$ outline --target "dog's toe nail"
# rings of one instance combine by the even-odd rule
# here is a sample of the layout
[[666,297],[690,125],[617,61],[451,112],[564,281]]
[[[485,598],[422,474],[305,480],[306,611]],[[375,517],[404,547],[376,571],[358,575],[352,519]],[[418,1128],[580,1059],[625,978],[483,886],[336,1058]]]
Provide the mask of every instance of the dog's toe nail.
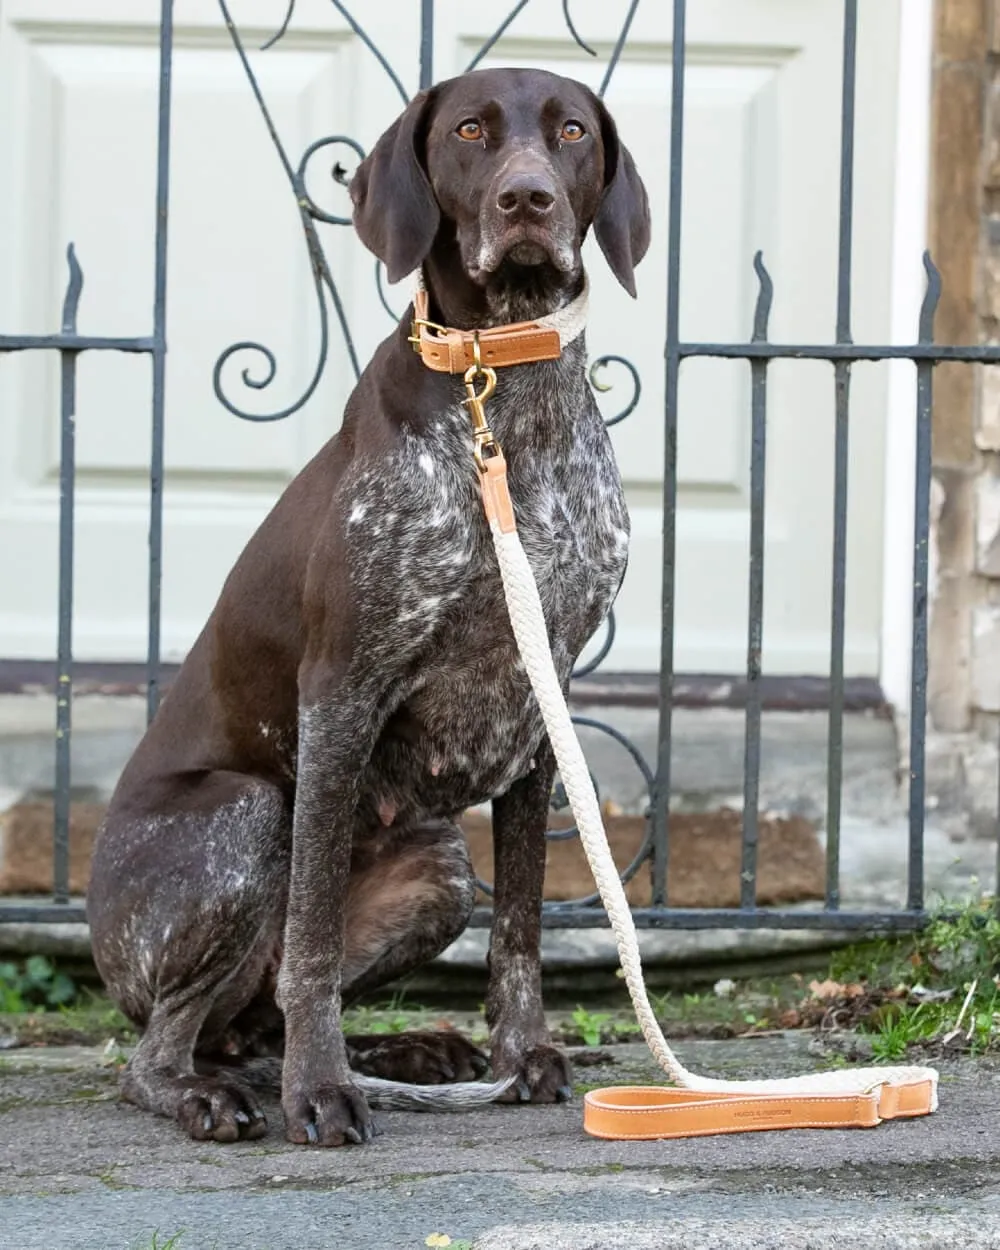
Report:
[[521,1079],[517,1084],[517,1091],[520,1101],[525,1102],[529,1102],[531,1099],[531,1091],[529,1086]]
[[235,1111],[235,1118],[238,1123],[244,1125],[249,1124],[250,1120],[249,1116],[242,1110]]
[[308,1121],[305,1126],[305,1130],[307,1139],[310,1144],[317,1144],[319,1139],[317,1129],[314,1123]]
[[362,1137],[360,1132],[354,1127],[350,1127],[345,1130],[345,1135],[348,1140],[356,1144],[362,1144]]
[[205,1132],[210,1133],[213,1127],[213,1122],[211,1114],[206,1113],[203,1118],[203,1128]]
[[265,1120],[265,1113],[258,1108],[252,1111],[252,1116],[253,1120],[257,1121],[261,1121]]
[[441,1065],[441,1073],[447,1081],[452,1082],[456,1080],[456,1070],[450,1065],[445,1063]]
[[556,1090],[556,1102],[567,1102],[571,1100],[572,1096],[572,1088],[568,1085],[563,1085]]

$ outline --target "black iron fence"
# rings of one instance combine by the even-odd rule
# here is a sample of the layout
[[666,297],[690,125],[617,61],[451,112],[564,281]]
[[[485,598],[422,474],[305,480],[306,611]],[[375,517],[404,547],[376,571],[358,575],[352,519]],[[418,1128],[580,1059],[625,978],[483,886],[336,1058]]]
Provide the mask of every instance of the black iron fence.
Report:
[[[645,836],[622,877],[651,873],[653,905],[633,911],[638,926],[653,928],[794,928],[898,931],[917,928],[926,921],[924,889],[925,756],[928,596],[927,590],[933,365],[941,361],[1000,363],[1000,347],[937,345],[932,338],[941,280],[928,254],[924,258],[927,282],[915,345],[855,345],[851,332],[851,302],[857,0],[844,2],[839,248],[835,343],[819,345],[771,343],[767,334],[774,286],[759,252],[753,259],[759,290],[749,343],[688,342],[682,339],[679,314],[686,46],[686,0],[673,0],[669,174],[662,620],[658,756],[652,765],[620,730],[594,718],[577,717],[578,724],[609,735],[629,752],[650,795]],[[747,360],[751,377],[750,542],[740,903],[736,908],[687,909],[667,906],[671,782],[677,490],[678,383],[682,362],[699,356]],[[757,907],[757,863],[761,745],[765,487],[768,367],[776,359],[822,360],[832,364],[835,404],[835,449],[825,898],[823,906],[807,909]],[[851,369],[855,362],[895,359],[912,361],[917,373],[915,499],[909,762],[909,855],[905,906],[897,910],[861,911],[841,908],[839,879],[843,753],[845,610]],[[0,352],[58,351],[62,367],[58,630],[53,899],[0,902],[0,921],[81,921],[84,906],[69,895],[70,754],[74,673],[72,656],[76,365],[82,351],[121,351],[149,355],[153,371],[148,590],[147,710],[150,720],[157,710],[161,675],[160,651],[166,277],[169,191],[173,0],[161,0],[154,309],[152,333],[130,338],[86,336],[75,330],[84,277],[71,244],[68,251],[69,277],[60,332],[41,336],[0,334]],[[236,355],[250,352],[263,373],[241,370],[244,386],[265,391],[277,373],[276,357],[266,345],[246,340],[227,347],[216,363],[212,385],[221,404],[238,418],[257,421],[286,419],[303,407],[315,391],[327,363],[332,324],[342,336],[355,376],[361,369],[343,301],[316,226],[350,226],[350,219],[324,211],[306,191],[306,167],[317,154],[365,155],[353,137],[338,134],[316,140],[294,163],[281,140],[226,0],[217,3],[298,206],[318,300],[321,334],[318,360],[306,390],[291,404],[264,416],[245,411],[224,391],[223,368]],[[571,903],[546,904],[545,923],[552,927],[595,927],[607,922],[594,894]],[[421,0],[419,87],[433,83],[434,0]],[[344,3],[331,1],[407,102],[407,91],[392,66]],[[590,377],[600,389],[600,368],[612,362],[625,367],[633,385],[631,400],[608,424],[624,420],[639,404],[641,383],[636,365],[618,355],[597,356]],[[630,0],[598,92],[603,95],[621,57],[640,0]],[[519,0],[466,67],[471,70],[493,49],[531,0]],[[615,636],[612,614],[597,653],[574,676],[590,674],[606,659]],[[595,54],[575,27],[569,0],[561,0],[567,33],[585,52]],[[294,20],[296,0],[289,0],[284,21],[263,49],[279,44]],[[385,312],[396,319],[384,296],[382,267],[376,263],[374,279]],[[344,184],[347,170],[336,160],[332,176]],[[472,923],[488,924],[489,910],[481,909]]]

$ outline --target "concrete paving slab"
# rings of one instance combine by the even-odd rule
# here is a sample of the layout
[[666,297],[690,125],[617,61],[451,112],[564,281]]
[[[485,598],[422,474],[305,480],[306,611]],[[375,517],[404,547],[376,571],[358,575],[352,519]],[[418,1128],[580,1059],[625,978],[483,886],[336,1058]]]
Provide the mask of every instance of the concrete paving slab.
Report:
[[901,1211],[880,1227],[870,1219],[842,1221],[806,1217],[768,1220],[764,1229],[758,1221],[739,1220],[726,1222],[724,1234],[716,1221],[684,1218],[657,1224],[618,1223],[597,1225],[553,1224],[495,1230],[476,1240],[472,1250],[608,1250],[612,1247],[627,1247],[632,1250],[692,1250],[696,1247],[723,1247],[727,1250],[777,1250],[794,1247],[798,1250],[842,1250],[846,1246],[863,1246],[867,1250],[927,1250],[934,1247],[963,1247],[972,1250],[994,1250],[999,1243],[997,1229],[985,1227],[974,1217],[935,1216],[929,1228],[926,1216],[914,1216]]
[[[176,1250],[376,1250],[423,1246],[433,1232],[489,1250],[665,1246],[706,1247],[828,1246],[839,1229],[839,1246],[1000,1245],[1000,1062],[963,1059],[942,1064],[941,1109],[929,1119],[885,1124],[874,1130],[791,1131],[664,1142],[619,1143],[591,1140],[582,1132],[580,1099],[565,1107],[495,1108],[447,1116],[394,1113],[379,1116],[384,1133],[372,1146],[335,1151],[307,1150],[284,1142],[276,1097],[266,1102],[271,1132],[263,1141],[227,1146],[189,1141],[171,1122],[153,1119],[117,1102],[114,1073],[101,1065],[99,1049],[0,1055],[0,1250],[130,1250],[157,1229],[161,1238],[184,1230]],[[746,1041],[684,1044],[679,1048],[689,1065],[723,1075],[764,1076],[814,1069],[819,1061],[802,1033]],[[613,1064],[577,1073],[588,1085],[657,1080],[644,1046],[612,1047]]]

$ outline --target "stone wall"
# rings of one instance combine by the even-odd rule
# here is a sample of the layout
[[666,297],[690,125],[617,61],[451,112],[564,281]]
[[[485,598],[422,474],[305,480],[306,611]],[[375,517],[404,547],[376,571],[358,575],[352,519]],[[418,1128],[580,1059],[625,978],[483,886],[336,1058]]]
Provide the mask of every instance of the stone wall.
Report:
[[[1000,369],[955,365],[940,365],[936,371],[933,433],[936,579],[933,588],[931,710],[936,729],[958,731],[974,728],[978,713],[1000,714]],[[943,277],[943,291],[935,335],[941,343],[1000,342],[1000,0],[937,0],[933,82],[929,244]]]
[[[997,812],[996,743],[1000,728],[1000,369],[956,364],[937,366],[934,377],[932,539],[929,701],[930,710],[929,783],[932,798],[982,832],[994,832]],[[1000,0],[936,0],[932,92],[928,244],[944,280],[935,330],[938,343],[1000,343]]]
[[[975,522],[971,662],[971,701],[973,716],[981,728],[996,730],[1000,705],[1000,367],[979,369],[973,439],[974,443]],[[983,64],[983,124],[981,257],[978,310],[981,335],[986,342],[1000,343],[1000,0],[991,0],[986,7],[986,53]]]

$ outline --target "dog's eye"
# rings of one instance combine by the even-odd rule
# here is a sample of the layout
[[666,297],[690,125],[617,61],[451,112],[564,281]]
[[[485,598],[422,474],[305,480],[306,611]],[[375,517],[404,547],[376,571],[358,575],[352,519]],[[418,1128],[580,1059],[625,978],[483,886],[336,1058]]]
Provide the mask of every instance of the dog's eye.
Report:
[[570,142],[574,142],[583,138],[585,133],[582,124],[575,120],[569,120],[564,123],[560,136],[563,141]]
[[476,119],[470,118],[462,122],[457,128],[456,133],[464,140],[475,142],[483,140],[484,134],[481,124]]

